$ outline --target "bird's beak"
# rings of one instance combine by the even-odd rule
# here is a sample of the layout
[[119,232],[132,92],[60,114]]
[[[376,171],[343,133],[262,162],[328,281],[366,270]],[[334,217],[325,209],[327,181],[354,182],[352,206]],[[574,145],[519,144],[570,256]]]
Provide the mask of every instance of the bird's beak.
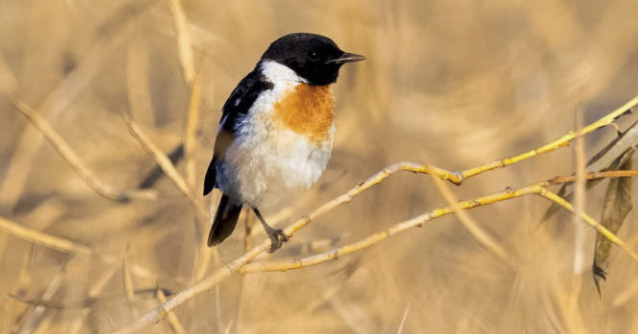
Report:
[[328,60],[326,63],[329,64],[342,64],[351,62],[355,62],[364,60],[367,58],[364,56],[345,52],[344,54],[339,57],[335,59]]

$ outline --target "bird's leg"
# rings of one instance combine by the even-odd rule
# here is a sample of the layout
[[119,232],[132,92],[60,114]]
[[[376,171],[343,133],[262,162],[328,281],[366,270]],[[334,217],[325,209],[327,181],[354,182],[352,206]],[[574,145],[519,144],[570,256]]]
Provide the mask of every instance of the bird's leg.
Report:
[[285,233],[280,229],[275,229],[268,225],[263,217],[257,208],[252,208],[255,214],[263,226],[272,243],[271,248],[267,251],[270,253],[274,252],[281,247],[283,243],[289,240]]

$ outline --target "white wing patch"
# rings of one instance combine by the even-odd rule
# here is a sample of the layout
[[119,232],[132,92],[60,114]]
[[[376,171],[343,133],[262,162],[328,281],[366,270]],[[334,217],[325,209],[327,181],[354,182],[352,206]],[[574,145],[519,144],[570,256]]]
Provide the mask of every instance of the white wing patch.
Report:
[[222,118],[222,119],[218,128],[218,132],[219,130],[220,132],[223,127],[228,118],[228,114],[226,115]]

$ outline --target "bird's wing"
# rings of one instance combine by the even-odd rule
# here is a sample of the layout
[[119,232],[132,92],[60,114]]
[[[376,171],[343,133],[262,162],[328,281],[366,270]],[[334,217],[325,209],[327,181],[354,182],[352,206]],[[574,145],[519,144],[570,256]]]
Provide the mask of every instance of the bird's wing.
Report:
[[204,190],[203,194],[206,195],[215,187],[216,177],[216,165],[220,163],[223,159],[226,149],[233,140],[238,129],[238,125],[247,114],[255,101],[262,92],[267,90],[272,89],[273,85],[256,69],[243,78],[226,101],[222,109],[222,116],[214,147],[214,154],[205,176],[204,183]]

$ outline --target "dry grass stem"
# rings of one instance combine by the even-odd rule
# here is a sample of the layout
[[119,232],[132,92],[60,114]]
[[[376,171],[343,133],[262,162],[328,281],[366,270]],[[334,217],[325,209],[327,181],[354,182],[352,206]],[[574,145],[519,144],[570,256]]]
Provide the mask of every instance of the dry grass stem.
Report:
[[53,249],[67,253],[73,254],[86,255],[92,254],[90,248],[86,246],[64,239],[46,234],[35,230],[24,227],[17,223],[4,218],[0,216],[0,229],[6,233],[37,244]]
[[122,112],[123,117],[129,129],[131,134],[145,151],[152,157],[161,168],[162,170],[182,194],[188,198],[200,216],[206,218],[208,214],[202,205],[199,199],[195,198],[193,193],[182,176],[179,173],[173,164],[163,151],[162,152],[131,118],[126,112]]
[[180,65],[185,82],[190,85],[193,81],[195,77],[195,68],[193,59],[193,55],[189,30],[188,23],[180,0],[169,0],[170,7],[173,18],[174,27],[176,31],[177,48]]
[[[173,312],[169,312],[166,317],[167,321],[169,324],[174,333],[179,334],[185,334],[186,332],[184,328],[181,323],[177,317]],[[167,300],[165,295],[162,289],[158,288],[157,291],[157,298],[160,303],[164,303]]]
[[[46,312],[48,311],[47,308],[40,306],[35,306],[31,305],[29,310],[26,311],[24,315],[25,318],[22,327],[19,332],[20,334],[25,333],[34,333],[38,328],[42,328],[41,320]],[[54,277],[48,285],[41,297],[42,300],[49,300],[61,287],[65,274],[66,267],[64,265],[59,272]]]
[[198,125],[200,122],[199,116],[201,87],[201,80],[200,76],[196,76],[193,81],[190,88],[191,90],[189,108],[187,115],[186,126],[184,137],[185,174],[185,178],[188,185],[193,189],[196,185],[196,154],[199,148],[197,137]]
[[153,191],[134,191],[116,192],[97,178],[70,146],[36,111],[24,103],[18,100],[12,99],[11,101],[17,110],[21,112],[34,127],[47,139],[60,155],[73,169],[87,185],[99,195],[111,200],[119,202],[125,202],[133,198],[155,198],[157,194]]
[[408,316],[410,308],[410,304],[408,303],[403,313],[403,315],[401,321],[397,330],[397,334],[402,334],[403,332],[404,326]]
[[516,262],[509,256],[507,254],[506,250],[500,245],[485,231],[473,220],[465,210],[461,210],[457,205],[459,201],[447,185],[440,178],[433,178],[433,181],[439,191],[454,211],[456,216],[469,233],[484,247],[504,263],[513,269],[517,267]]
[[[116,257],[108,254],[96,254],[90,247],[76,243],[72,241],[54,236],[35,230],[24,227],[17,223],[0,217],[0,230],[10,235],[59,251],[75,255],[90,256],[96,255],[99,260],[107,264],[115,264],[120,262]],[[128,266],[131,272],[141,277],[150,278],[156,278],[157,274],[152,273],[151,271],[138,265],[132,264]]]
[[[586,232],[585,227],[582,223],[586,200],[586,182],[585,177],[587,164],[584,139],[583,135],[578,135],[574,140],[573,150],[574,154],[575,179],[574,186],[574,212],[573,216],[574,232],[574,246],[573,244],[574,256],[572,266],[571,290],[568,294],[565,310],[565,314],[567,325],[570,326],[570,332],[585,332],[585,327],[578,311],[578,302],[581,291],[581,274],[585,269],[585,260]],[[576,121],[575,127],[580,130],[582,126],[582,110],[577,109],[575,115]]]

